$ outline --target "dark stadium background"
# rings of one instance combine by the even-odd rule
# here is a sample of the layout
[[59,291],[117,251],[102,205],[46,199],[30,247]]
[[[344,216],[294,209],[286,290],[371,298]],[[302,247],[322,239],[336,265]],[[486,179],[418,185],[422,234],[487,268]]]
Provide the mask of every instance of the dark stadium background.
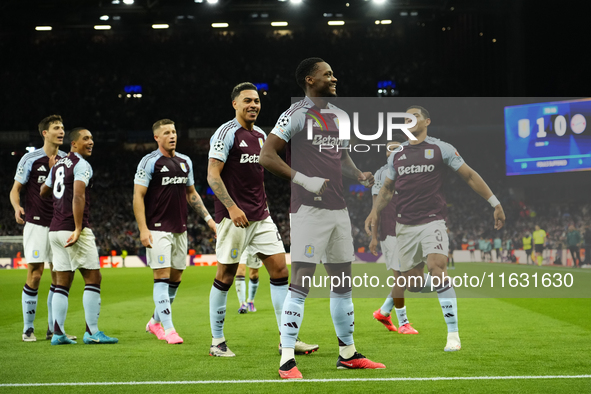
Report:
[[[129,254],[142,253],[132,209],[133,177],[137,163],[150,147],[152,122],[162,118],[175,119],[180,136],[179,151],[192,156],[196,185],[211,212],[214,206],[206,182],[208,138],[218,126],[233,117],[229,94],[235,84],[245,81],[268,84],[257,124],[269,131],[282,111],[289,106],[291,98],[301,95],[292,75],[301,59],[317,55],[330,63],[338,80],[339,96],[376,97],[378,81],[393,80],[399,97],[484,97],[493,96],[538,97],[589,97],[591,90],[584,59],[589,47],[587,15],[577,2],[488,0],[480,1],[422,0],[390,1],[380,7],[364,0],[305,1],[297,7],[275,0],[221,0],[214,5],[186,0],[136,0],[133,5],[103,1],[4,1],[0,5],[0,106],[1,208],[0,235],[21,235],[23,229],[16,224],[8,196],[17,162],[29,146],[39,147],[43,144],[35,127],[42,118],[53,113],[62,114],[67,130],[83,125],[94,133],[96,146],[91,160],[95,173],[90,220],[102,255],[127,250]],[[484,177],[505,207],[508,222],[501,236],[513,238],[518,247],[522,232],[538,224],[548,232],[550,241],[559,246],[569,223],[582,229],[591,224],[589,172],[529,176],[505,177],[503,130],[471,132],[459,129],[432,134],[456,146],[466,161]],[[450,205],[448,224],[456,240],[493,236],[491,210],[455,175],[445,191]],[[287,245],[289,241],[288,215],[289,185],[268,173],[266,187],[272,212]],[[370,193],[350,192],[346,182],[346,196],[354,226],[356,248],[367,246],[368,240],[360,230],[371,203]],[[189,244],[199,253],[213,253],[214,241],[193,212]],[[142,98],[127,97],[125,86],[142,86]],[[152,23],[169,23],[169,30],[152,30]],[[289,21],[289,27],[272,28],[270,21]],[[331,19],[345,20],[343,27],[326,26]],[[98,31],[92,27],[98,24],[111,24],[112,30]],[[213,29],[211,22],[228,22],[227,29]],[[368,156],[352,155],[361,169]],[[35,31],[37,25],[52,25],[51,32]],[[375,25],[375,20],[392,19],[391,25]],[[100,21],[102,15],[109,15],[109,21]]]

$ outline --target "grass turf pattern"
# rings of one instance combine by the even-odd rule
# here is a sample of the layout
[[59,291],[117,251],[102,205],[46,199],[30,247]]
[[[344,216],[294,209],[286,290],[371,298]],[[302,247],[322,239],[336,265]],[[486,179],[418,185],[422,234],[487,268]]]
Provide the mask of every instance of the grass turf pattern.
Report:
[[[21,340],[22,325],[21,294],[26,274],[23,270],[0,270],[0,302],[2,313],[0,321],[0,384],[17,383],[171,381],[280,380],[277,373],[279,358],[277,347],[279,339],[270,298],[268,276],[263,269],[255,304],[259,312],[242,315],[237,314],[238,303],[234,288],[228,292],[228,310],[224,332],[229,346],[238,357],[228,359],[209,357],[210,338],[208,298],[216,267],[188,267],[172,308],[174,326],[185,341],[183,345],[170,346],[143,331],[153,311],[151,270],[147,268],[103,269],[102,306],[99,328],[120,341],[118,345],[86,346],[80,339],[77,345],[53,346],[44,339],[47,321],[46,299],[50,276],[45,273],[40,288],[35,330],[38,342],[25,344]],[[410,298],[406,301],[408,317],[420,334],[407,336],[389,332],[372,317],[372,312],[382,305],[383,299],[355,298],[355,339],[357,350],[374,361],[386,363],[386,370],[337,371],[338,348],[327,299],[311,298],[306,301],[305,315],[300,335],[305,342],[320,344],[320,350],[310,356],[297,356],[298,367],[306,379],[381,378],[584,375],[591,371],[591,298],[459,298],[458,313],[462,351],[445,353],[446,329],[438,301],[434,299]],[[446,390],[465,392],[497,392],[521,390],[531,392],[552,392],[563,390],[591,391],[591,378],[550,379],[363,382],[293,382],[271,383],[151,385],[147,386],[0,387],[1,392],[156,392],[191,392],[218,389],[227,392],[275,392],[279,390],[306,392],[332,392],[345,388],[347,392],[389,392],[393,391],[418,392]],[[85,327],[82,304],[83,280],[77,272],[70,294],[66,331],[81,338]],[[462,275],[485,263],[460,264],[449,275]],[[511,266],[512,270],[530,270],[534,267]],[[553,268],[541,267],[538,272],[556,272]],[[580,276],[591,281],[591,272],[582,272]]]

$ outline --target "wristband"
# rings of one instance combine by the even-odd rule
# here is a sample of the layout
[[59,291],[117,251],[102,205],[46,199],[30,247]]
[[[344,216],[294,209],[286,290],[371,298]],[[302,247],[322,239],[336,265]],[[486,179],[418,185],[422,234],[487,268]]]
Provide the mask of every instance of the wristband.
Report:
[[500,205],[500,201],[496,197],[494,194],[486,201],[488,201],[490,205],[494,208],[498,205]]
[[207,223],[211,218],[212,220],[212,217],[209,213],[204,219],[204,221]]
[[313,193],[318,194],[322,188],[325,182],[324,178],[314,177],[309,177],[297,171],[293,179],[292,178],[293,183],[297,184],[303,187],[307,190]]

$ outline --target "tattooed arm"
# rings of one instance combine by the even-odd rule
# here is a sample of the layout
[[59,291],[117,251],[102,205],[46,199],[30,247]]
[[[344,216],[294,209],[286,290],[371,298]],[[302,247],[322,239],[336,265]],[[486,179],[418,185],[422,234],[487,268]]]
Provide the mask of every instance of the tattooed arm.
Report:
[[225,185],[221,177],[221,173],[224,167],[224,162],[210,157],[208,167],[208,173],[207,180],[212,190],[220,201],[227,209],[231,219],[235,226],[245,228],[249,226],[249,222],[244,213],[235,203],[228,193]]
[[212,231],[216,232],[216,224],[215,222],[204,205],[202,199],[196,191],[193,185],[186,188],[186,195],[187,201],[193,210],[197,213],[205,220]]

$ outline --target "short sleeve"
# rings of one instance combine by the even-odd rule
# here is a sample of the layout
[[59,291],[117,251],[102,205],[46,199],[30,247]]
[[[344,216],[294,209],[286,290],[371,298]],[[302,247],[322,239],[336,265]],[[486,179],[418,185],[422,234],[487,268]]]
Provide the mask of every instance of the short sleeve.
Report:
[[286,142],[289,142],[293,136],[304,129],[305,119],[305,112],[301,109],[294,112],[291,108],[284,112],[279,118],[271,133],[277,136],[282,139]]
[[192,160],[187,156],[183,156],[187,162],[188,166],[189,166],[188,179],[186,185],[188,187],[195,185],[193,167]]
[[45,185],[49,187],[49,188],[53,188],[53,175],[55,166],[51,168],[45,181]]
[[374,177],[375,181],[373,186],[372,187],[372,195],[378,195],[380,190],[384,184],[387,176],[388,174],[388,165],[381,167],[376,173]]
[[83,181],[87,187],[93,174],[92,169],[89,163],[85,161],[81,160],[76,164],[73,171],[74,173],[74,181]]
[[393,164],[395,154],[391,154],[388,158],[388,166],[387,177],[392,180],[395,180],[396,176],[396,172],[394,167]]
[[441,150],[442,156],[444,163],[455,171],[457,171],[465,162],[454,147],[450,144],[446,143],[440,143],[439,146]]
[[134,179],[134,183],[143,186],[148,187],[151,180],[154,169],[156,159],[150,159],[144,158],[139,162],[137,169]]
[[221,161],[225,163],[232,147],[234,143],[235,131],[233,126],[225,124],[218,128],[210,140],[210,148],[208,157],[216,159]]
[[19,162],[17,166],[17,170],[14,179],[23,185],[27,183],[29,178],[33,163],[33,160],[31,160],[29,155],[24,155]]

